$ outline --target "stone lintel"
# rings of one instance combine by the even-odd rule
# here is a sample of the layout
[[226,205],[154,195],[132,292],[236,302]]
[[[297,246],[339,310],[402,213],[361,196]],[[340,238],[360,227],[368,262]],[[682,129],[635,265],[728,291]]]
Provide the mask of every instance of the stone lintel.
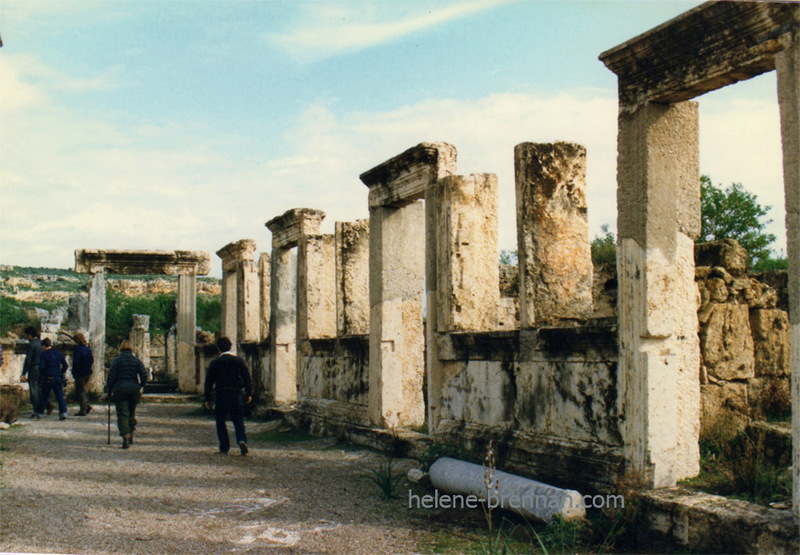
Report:
[[222,259],[223,270],[230,271],[235,271],[238,263],[254,260],[254,255],[256,248],[256,242],[252,239],[244,239],[227,244],[215,253]]
[[800,33],[800,5],[795,3],[751,2],[707,2],[659,26],[601,54],[598,58],[619,77],[619,97],[621,106],[635,106],[648,101],[673,103],[686,100],[739,81],[745,80],[775,69],[775,54],[783,50],[792,34]]
[[126,275],[192,275],[203,276],[209,274],[211,254],[205,251],[163,250],[121,250],[79,249],[75,252],[75,272],[80,273],[87,273],[92,274],[101,272]]
[[392,158],[360,175],[361,181],[369,187],[369,207],[401,205],[425,198],[425,187],[441,178],[456,173],[457,164],[456,159],[457,155],[455,147],[445,142],[427,143],[423,142]]
[[268,221],[265,225],[272,233],[272,248],[276,249],[296,247],[303,236],[308,235],[318,235],[321,222],[325,217],[325,213],[320,210],[305,208],[295,208],[287,211],[283,214]]

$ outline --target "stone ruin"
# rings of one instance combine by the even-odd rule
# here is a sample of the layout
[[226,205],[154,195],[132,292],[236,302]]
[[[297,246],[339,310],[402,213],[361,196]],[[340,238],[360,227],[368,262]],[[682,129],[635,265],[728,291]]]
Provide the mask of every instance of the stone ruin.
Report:
[[[784,389],[792,375],[795,516],[799,508],[800,424],[797,407],[800,379],[800,8],[797,4],[708,2],[599,56],[619,78],[617,301],[597,309],[593,302],[593,285],[585,202],[585,149],[572,143],[522,143],[515,148],[519,272],[517,300],[500,297],[497,243],[497,178],[492,174],[457,175],[456,148],[446,143],[422,143],[361,174],[368,191],[369,220],[336,223],[334,235],[319,233],[323,211],[298,207],[268,221],[273,249],[256,260],[254,240],[233,242],[219,250],[225,272],[223,326],[254,366],[265,397],[276,408],[319,431],[362,437],[383,430],[424,431],[423,437],[470,448],[499,440],[503,467],[559,485],[595,491],[612,490],[620,479],[634,480],[643,487],[668,488],[698,473],[700,428],[713,404],[730,408],[742,394],[754,397],[768,376],[756,373],[756,361],[781,378]],[[698,112],[695,96],[770,70],[777,70],[784,162],[789,269],[789,316],[778,309],[768,288],[743,276],[736,264],[695,262],[694,240],[700,232]],[[732,350],[728,331],[737,322],[748,329],[752,338]]]

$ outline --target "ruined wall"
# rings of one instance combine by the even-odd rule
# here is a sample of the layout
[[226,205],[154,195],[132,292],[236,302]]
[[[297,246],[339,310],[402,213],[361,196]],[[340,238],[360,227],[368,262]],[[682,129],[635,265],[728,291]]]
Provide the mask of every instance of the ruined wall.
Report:
[[[697,245],[695,251],[696,264],[695,277],[701,299],[698,313],[701,354],[700,376],[702,397],[701,437],[732,433],[745,427],[750,419],[785,416],[790,410],[790,325],[787,311],[777,307],[781,293],[767,284],[745,273],[748,253],[732,239],[716,242]],[[780,278],[773,280],[779,285]]]
[[612,486],[621,455],[617,405],[617,339],[615,323],[605,320],[594,320],[580,326],[564,327],[541,327],[535,330],[487,333],[453,334],[440,337],[440,356],[444,362],[440,424],[433,434],[436,440],[472,448],[482,445],[487,437],[494,437],[504,466],[553,483],[593,489],[607,489]]

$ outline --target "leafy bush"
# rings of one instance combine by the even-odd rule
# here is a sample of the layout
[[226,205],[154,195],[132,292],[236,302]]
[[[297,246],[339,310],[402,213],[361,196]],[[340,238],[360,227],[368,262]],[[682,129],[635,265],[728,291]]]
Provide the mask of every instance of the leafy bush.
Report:
[[591,247],[591,253],[593,264],[607,264],[616,262],[616,242],[615,235],[609,231],[609,226],[604,224],[601,228],[603,234],[597,236],[592,240]]
[[221,330],[221,313],[222,309],[220,296],[202,295],[198,295],[196,302],[196,314],[197,326],[201,329],[210,332],[215,332]]
[[165,334],[176,320],[175,302],[177,297],[175,293],[167,294],[129,297],[108,287],[106,291],[106,341],[113,345],[127,338],[133,323],[133,314],[150,315],[150,334]]

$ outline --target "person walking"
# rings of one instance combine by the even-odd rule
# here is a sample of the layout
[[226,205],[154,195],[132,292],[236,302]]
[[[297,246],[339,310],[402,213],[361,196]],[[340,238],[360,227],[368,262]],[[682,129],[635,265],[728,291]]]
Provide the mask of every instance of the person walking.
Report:
[[219,443],[219,453],[226,455],[230,448],[230,442],[226,422],[229,415],[233,423],[237,442],[242,456],[246,455],[248,450],[244,419],[244,404],[250,402],[252,394],[252,382],[249,370],[244,360],[231,352],[232,342],[226,337],[222,337],[215,343],[222,354],[210,362],[205,381],[205,406],[207,410],[211,410],[213,397],[212,393],[216,388],[216,399],[214,408],[216,421],[216,430]]
[[136,426],[135,410],[141,396],[141,390],[147,382],[147,371],[142,362],[133,354],[131,343],[125,339],[120,346],[120,354],[112,360],[106,386],[106,390],[116,407],[118,432],[122,439],[122,448],[127,449],[133,442],[133,436]]
[[88,403],[87,394],[87,384],[93,372],[92,367],[94,361],[92,352],[83,333],[78,333],[73,337],[76,344],[73,355],[72,374],[75,381],[75,389],[80,405],[80,409],[76,416],[85,416],[92,410],[92,406]]
[[33,411],[32,418],[36,418],[36,411],[38,407],[41,389],[40,370],[40,359],[42,352],[42,345],[39,336],[39,331],[33,326],[27,326],[24,331],[29,343],[24,361],[20,382],[24,383],[28,382],[30,401]]
[[67,406],[63,391],[63,385],[65,381],[68,365],[62,353],[56,349],[52,348],[52,342],[48,337],[40,342],[43,348],[40,358],[41,391],[38,407],[35,412],[34,418],[41,418],[48,404],[51,390],[55,395],[59,410],[59,420],[67,420]]

